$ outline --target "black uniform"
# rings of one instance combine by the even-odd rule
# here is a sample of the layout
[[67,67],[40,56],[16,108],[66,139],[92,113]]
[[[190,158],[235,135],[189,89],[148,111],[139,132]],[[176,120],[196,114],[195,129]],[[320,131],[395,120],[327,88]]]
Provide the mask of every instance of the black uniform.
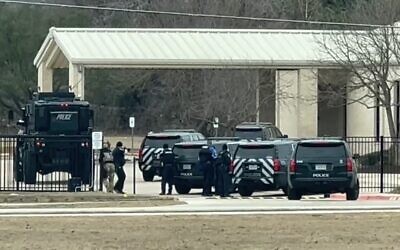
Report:
[[123,167],[125,164],[125,158],[124,149],[117,147],[113,150],[112,154],[116,172],[118,179],[117,183],[115,185],[114,190],[121,193],[123,192],[124,182],[126,178],[126,175],[124,171]]
[[211,191],[213,180],[213,171],[214,173],[213,167],[213,163],[212,165],[213,160],[211,151],[207,148],[202,148],[199,153],[199,163],[204,175],[203,180],[203,190],[202,195],[209,196],[211,195]]
[[174,174],[175,160],[175,156],[171,149],[164,149],[160,156],[160,159],[163,167],[162,168],[162,173],[161,190],[161,194],[165,194],[166,189],[166,185],[168,182],[168,194],[172,194],[172,189]]
[[218,179],[218,189],[217,187],[218,192],[221,197],[225,197],[229,195],[230,188],[232,181],[230,175],[231,154],[227,151],[223,151],[219,153],[217,163],[217,169],[219,178]]

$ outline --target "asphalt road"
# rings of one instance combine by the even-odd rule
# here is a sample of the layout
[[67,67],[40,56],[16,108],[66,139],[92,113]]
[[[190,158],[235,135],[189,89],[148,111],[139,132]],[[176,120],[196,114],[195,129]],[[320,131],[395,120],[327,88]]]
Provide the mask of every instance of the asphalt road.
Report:
[[[155,177],[155,180],[152,182],[144,182],[142,177],[142,173],[139,168],[137,164],[135,170],[136,178],[136,194],[154,195],[159,193],[161,188],[161,182],[159,177]],[[361,188],[361,192],[368,192],[368,193],[380,191],[380,174],[372,173],[359,173],[359,178],[361,187],[371,187],[369,188]],[[125,186],[125,192],[129,193],[133,193],[133,161],[128,161],[125,167],[125,171],[127,175]],[[385,188],[384,191],[389,192],[398,185],[400,185],[400,174],[384,174],[384,179],[385,186],[392,187],[392,188]],[[280,195],[284,194],[280,191],[274,191],[272,192],[255,192],[252,196],[262,196]],[[192,189],[189,196],[197,195],[201,195],[201,189]],[[176,194],[175,190],[173,194]]]

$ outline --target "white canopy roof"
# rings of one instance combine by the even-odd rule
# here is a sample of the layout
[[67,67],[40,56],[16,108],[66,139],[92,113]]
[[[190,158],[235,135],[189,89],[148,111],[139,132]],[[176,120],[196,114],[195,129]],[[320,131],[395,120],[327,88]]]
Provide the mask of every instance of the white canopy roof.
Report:
[[56,28],[52,27],[34,60],[34,65],[38,67],[44,62],[47,68],[67,68],[69,63],[86,67],[101,67],[174,68],[245,68],[272,67],[276,68],[285,67],[311,67],[332,65],[336,63],[322,51],[321,42],[322,37],[328,31],[292,30],[245,30],[223,29],[121,29],[105,28],[101,29],[93,28]]

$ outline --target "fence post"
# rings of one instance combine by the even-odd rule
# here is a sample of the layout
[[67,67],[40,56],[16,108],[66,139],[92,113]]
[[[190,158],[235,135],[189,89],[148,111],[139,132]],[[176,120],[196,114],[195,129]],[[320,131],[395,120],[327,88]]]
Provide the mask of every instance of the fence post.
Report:
[[384,138],[382,135],[380,138],[380,193],[383,193],[384,189]]
[[137,160],[135,156],[133,156],[133,194],[136,194],[136,160]]

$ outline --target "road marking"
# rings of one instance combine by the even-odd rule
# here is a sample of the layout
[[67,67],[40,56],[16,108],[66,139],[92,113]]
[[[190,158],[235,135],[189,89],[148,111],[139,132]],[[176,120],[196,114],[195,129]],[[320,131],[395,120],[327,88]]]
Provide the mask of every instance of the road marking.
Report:
[[[223,197],[216,196],[212,197],[205,197],[205,199],[214,200],[228,200],[232,199],[241,200],[257,200],[261,199],[270,200],[287,200],[289,199],[285,196],[263,196],[245,197],[237,196],[227,197]],[[329,200],[329,198],[324,198],[324,196],[305,196],[301,198],[303,199],[301,200]]]

